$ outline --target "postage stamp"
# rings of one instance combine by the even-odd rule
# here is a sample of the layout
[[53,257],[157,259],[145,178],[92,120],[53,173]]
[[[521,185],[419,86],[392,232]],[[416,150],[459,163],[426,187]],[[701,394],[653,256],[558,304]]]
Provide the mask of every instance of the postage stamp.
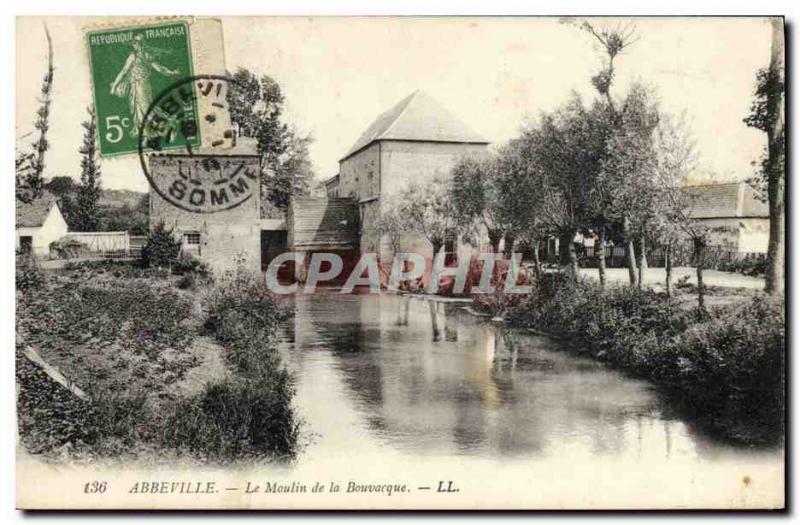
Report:
[[[155,96],[177,80],[193,76],[193,67],[189,29],[186,21],[172,21],[164,23],[93,31],[87,33],[98,128],[98,136],[101,154],[105,156],[137,153],[140,130],[144,122],[146,113]],[[170,147],[200,146],[199,126],[195,120],[195,128],[199,131],[188,139],[171,143]],[[194,89],[190,83],[187,89]]]

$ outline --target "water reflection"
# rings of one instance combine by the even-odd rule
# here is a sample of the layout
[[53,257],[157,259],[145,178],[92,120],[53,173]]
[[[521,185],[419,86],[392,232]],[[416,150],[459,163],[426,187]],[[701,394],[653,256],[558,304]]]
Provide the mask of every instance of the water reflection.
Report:
[[674,458],[703,458],[747,453],[695,435],[683,421],[666,415],[658,395],[649,383],[628,377],[596,362],[572,356],[551,339],[493,325],[464,311],[463,304],[435,302],[423,298],[380,295],[343,296],[319,294],[294,298],[295,317],[287,326],[282,348],[287,364],[297,379],[299,411],[319,439],[305,454],[323,456],[337,450],[385,449],[422,455],[466,455],[478,457],[551,457],[561,455],[577,461],[606,456],[665,461]]

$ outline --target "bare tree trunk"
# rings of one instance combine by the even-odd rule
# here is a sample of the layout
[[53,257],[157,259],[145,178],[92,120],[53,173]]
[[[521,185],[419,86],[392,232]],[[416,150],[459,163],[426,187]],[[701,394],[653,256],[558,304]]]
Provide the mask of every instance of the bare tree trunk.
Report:
[[568,259],[569,263],[569,271],[571,272],[573,280],[577,280],[578,274],[578,263],[577,254],[575,248],[575,244],[572,239],[574,239],[574,233],[567,246]]
[[488,234],[489,240],[493,253],[497,253],[499,250],[499,246],[501,239],[502,241],[503,234],[500,230],[489,229],[487,233]]
[[601,227],[595,246],[597,252],[597,256],[599,279],[601,288],[605,288],[606,282],[606,270],[605,247],[605,227]]
[[646,255],[646,241],[643,235],[640,239],[639,268],[638,269],[638,285],[639,289],[642,289],[644,285],[645,272],[647,268]]
[[629,280],[631,286],[636,286],[637,278],[635,251],[631,230],[630,219],[626,216],[623,220],[623,235],[626,240],[626,254],[628,266]]
[[[783,293],[784,287],[785,259],[785,204],[784,155],[784,110],[783,93],[783,92],[768,95],[768,105],[772,106],[768,112],[774,119],[768,126],[767,132],[768,138],[767,189],[769,205],[769,221],[770,227],[768,245],[768,257],[765,281],[765,291],[770,295],[777,295]],[[784,76],[784,35],[782,19],[776,18],[771,19],[772,29],[772,41],[770,67],[771,72],[782,87]]]
[[534,269],[534,273],[537,280],[538,281],[541,275],[541,265],[539,247],[540,242],[538,239],[533,241],[533,247]]
[[703,274],[705,258],[705,244],[702,240],[694,239],[694,251],[697,279],[698,307],[701,311],[701,312],[705,310],[705,287],[703,279]]
[[516,239],[514,235],[510,233],[506,233],[505,236],[504,253],[504,258],[509,259],[512,257],[515,240]]
[[666,280],[665,285],[667,296],[672,296],[672,245],[668,243],[665,247],[665,266]]

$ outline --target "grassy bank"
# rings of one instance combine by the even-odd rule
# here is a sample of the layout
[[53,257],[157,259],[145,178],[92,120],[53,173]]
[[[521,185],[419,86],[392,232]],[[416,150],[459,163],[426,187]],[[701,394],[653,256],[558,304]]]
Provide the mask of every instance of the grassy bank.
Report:
[[576,351],[603,361],[636,375],[650,379],[662,389],[680,411],[694,417],[702,428],[716,435],[744,443],[772,443],[780,440],[784,427],[785,316],[783,300],[758,296],[740,304],[717,308],[704,312],[688,309],[677,300],[651,291],[620,287],[603,290],[594,283],[583,281],[573,283],[558,273],[545,276],[531,295],[508,311],[507,317],[513,325],[533,328],[569,338],[575,342]]
[[[23,445],[32,453],[51,457],[67,455],[73,458],[189,456],[205,461],[225,462],[252,456],[269,459],[292,457],[297,444],[297,424],[291,408],[292,384],[274,348],[273,336],[278,322],[287,315],[250,274],[227,275],[213,283],[202,275],[192,275],[192,281],[187,287],[186,276],[142,269],[128,264],[92,264],[34,276],[35,270],[18,271],[17,312],[17,367],[19,432]],[[201,360],[193,343],[200,335],[208,335],[223,344],[226,378],[190,391],[176,387]],[[78,399],[20,355],[26,345],[36,349],[43,358],[88,394],[88,401]]]

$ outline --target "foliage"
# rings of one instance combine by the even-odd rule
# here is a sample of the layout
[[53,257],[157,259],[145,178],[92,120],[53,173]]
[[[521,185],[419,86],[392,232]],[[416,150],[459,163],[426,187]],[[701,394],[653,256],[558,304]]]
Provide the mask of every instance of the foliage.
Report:
[[280,307],[274,297],[254,275],[240,269],[225,275],[205,299],[205,329],[226,347],[226,359],[237,375],[223,382],[210,385],[194,400],[178,406],[169,416],[165,440],[172,447],[214,457],[222,461],[245,457],[285,457],[294,455],[299,427],[291,403],[294,391],[291,379],[274,348],[274,334],[279,325],[289,314]]
[[728,261],[722,261],[717,265],[717,269],[722,271],[739,273],[750,276],[762,276],[765,274],[767,266],[767,259],[764,257],[746,257],[748,258],[735,259]]
[[207,263],[187,253],[181,252],[172,265],[172,273],[175,275],[187,276],[188,275],[194,275],[205,278],[210,277],[210,269]]
[[78,231],[97,231],[99,226],[100,214],[98,203],[100,196],[100,183],[101,173],[98,156],[97,145],[97,132],[94,106],[87,107],[88,119],[82,123],[84,130],[83,142],[79,150],[82,156],[81,163],[81,177],[74,206],[70,211],[70,217],[74,228]]
[[399,211],[404,217],[408,218],[410,231],[421,234],[431,243],[434,253],[438,253],[439,249],[448,241],[456,239],[463,229],[463,225],[455,210],[451,196],[449,183],[439,176],[423,183],[412,183],[405,187],[399,194]]
[[459,160],[453,168],[452,199],[454,210],[461,221],[468,223],[475,221],[486,229],[491,244],[495,251],[504,234],[511,229],[514,218],[520,215],[510,210],[508,194],[502,194],[501,182],[507,172],[499,170],[499,156],[488,153],[481,156],[468,156]]
[[84,244],[73,238],[67,236],[50,243],[49,248],[51,256],[54,256],[59,259],[71,259],[76,258],[89,251],[88,247]]
[[16,199],[23,202],[31,202],[41,194],[43,182],[43,176],[45,165],[45,154],[49,147],[47,136],[49,128],[49,119],[54,73],[52,40],[45,24],[44,28],[48,46],[48,62],[47,69],[42,82],[40,104],[34,126],[39,133],[37,140],[33,144],[33,153],[18,153],[15,159]]
[[751,302],[711,312],[702,316],[684,308],[677,300],[652,292],[628,287],[605,290],[587,281],[573,282],[559,274],[545,274],[533,295],[511,313],[509,318],[515,325],[528,326],[573,339],[579,343],[575,350],[652,380],[691,403],[696,411],[704,413],[707,420],[718,426],[717,430],[732,438],[746,441],[774,439],[782,425],[783,354],[785,349],[783,303],[758,297]]
[[152,231],[148,234],[147,239],[141,254],[143,266],[159,268],[164,267],[170,267],[176,263],[181,250],[181,243],[175,237],[172,230],[167,230],[163,222],[159,222]]
[[402,250],[402,242],[411,225],[411,221],[409,217],[405,215],[403,205],[399,199],[390,196],[382,200],[382,207],[379,216],[373,224],[376,234],[381,238],[387,238],[393,253],[392,256]]
[[257,151],[261,158],[262,176],[262,197],[284,211],[293,195],[307,195],[314,177],[313,166],[310,160],[308,148],[312,140],[310,136],[301,136],[282,120],[285,98],[277,82],[266,74],[258,78],[255,73],[240,67],[232,76],[234,82],[229,86],[228,97],[232,122],[237,125],[242,136],[255,138],[257,142]]
[[241,273],[231,274],[205,296],[206,326],[217,339],[225,342],[226,359],[232,372],[224,381],[205,386],[198,394],[179,397],[169,388],[198,362],[195,353],[188,351],[199,327],[198,310],[192,307],[190,294],[174,292],[164,281],[132,279],[143,275],[121,271],[151,272],[124,265],[99,262],[79,265],[55,275],[53,284],[34,296],[23,295],[19,301],[17,324],[18,343],[36,347],[46,360],[61,370],[90,396],[84,402],[47,377],[44,372],[17,352],[18,409],[21,441],[30,453],[93,460],[99,457],[135,456],[143,452],[187,454],[206,461],[224,462],[244,458],[258,459],[291,457],[295,452],[299,426],[290,403],[294,392],[290,375],[282,366],[274,347],[274,331],[287,314],[254,276]]
[[22,267],[18,267],[16,270],[15,285],[17,290],[24,291],[37,290],[44,287],[46,279],[43,271],[39,268],[32,265],[27,265]]

